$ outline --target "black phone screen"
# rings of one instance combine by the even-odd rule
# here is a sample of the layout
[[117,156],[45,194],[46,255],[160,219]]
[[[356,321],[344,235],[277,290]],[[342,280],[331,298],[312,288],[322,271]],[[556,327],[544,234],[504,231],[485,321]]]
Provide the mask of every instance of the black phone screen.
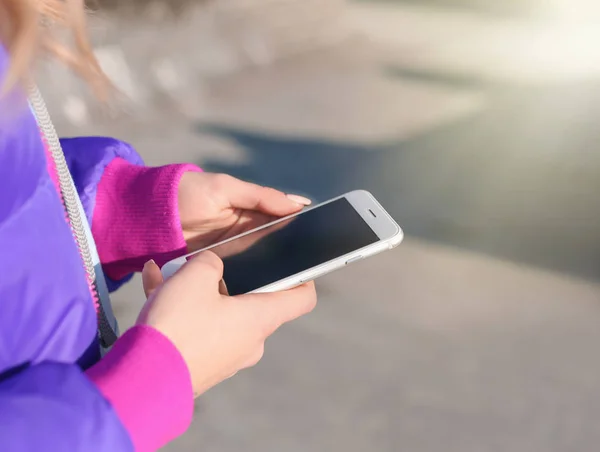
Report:
[[215,247],[210,250],[221,257],[224,263],[224,280],[231,295],[247,293],[321,264],[378,241],[378,237],[349,202],[344,197],[324,205],[307,211],[287,220]]

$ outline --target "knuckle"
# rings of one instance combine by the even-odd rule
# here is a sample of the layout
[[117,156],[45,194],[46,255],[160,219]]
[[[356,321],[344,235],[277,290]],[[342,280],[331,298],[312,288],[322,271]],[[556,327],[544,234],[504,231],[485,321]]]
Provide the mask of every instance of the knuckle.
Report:
[[255,315],[254,322],[256,333],[259,339],[263,342],[277,330],[281,326],[282,322],[280,321],[281,315],[277,311],[270,308],[264,303]]
[[308,312],[312,311],[316,306],[317,305],[318,297],[316,290],[315,284],[314,283],[310,283],[308,287],[307,298],[307,304]]
[[227,174],[222,173],[218,173],[213,176],[213,182],[214,186],[216,189],[220,189],[229,185],[234,178],[231,176]]
[[306,307],[306,313],[309,313],[313,311],[316,307],[318,298],[315,292],[314,294],[313,292],[312,296],[308,297]]
[[314,283],[312,282],[298,288],[298,297],[300,307],[299,312],[300,315],[303,315],[313,311],[317,304],[317,295]]
[[186,264],[196,270],[199,274],[205,274],[216,275],[220,277],[223,271],[223,263],[221,259],[214,253],[210,251],[205,251],[200,253],[191,260]]
[[264,343],[261,343],[257,350],[254,353],[250,361],[252,366],[258,364],[263,357],[264,355]]
[[280,318],[271,318],[269,321],[263,322],[260,332],[261,337],[265,339],[272,335],[281,325],[283,323],[278,319]]
[[271,187],[260,185],[262,186],[258,186],[258,187],[263,193],[268,194],[278,193],[279,192],[275,189]]
[[267,187],[261,186],[260,189],[261,190],[264,197],[274,198],[279,197],[285,197],[285,195],[280,191],[271,187]]
[[203,253],[206,263],[217,271],[222,273],[224,266],[223,262],[219,256],[213,252],[211,251],[205,251]]

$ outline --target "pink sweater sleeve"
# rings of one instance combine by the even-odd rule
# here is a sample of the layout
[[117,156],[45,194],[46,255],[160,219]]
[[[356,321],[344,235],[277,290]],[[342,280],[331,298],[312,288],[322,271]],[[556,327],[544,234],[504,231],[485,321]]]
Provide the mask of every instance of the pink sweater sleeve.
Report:
[[130,435],[135,451],[140,452],[154,451],[184,433],[189,426],[193,415],[194,396],[189,372],[187,366],[179,352],[169,339],[153,328],[146,326],[135,326],[123,334],[116,342],[111,350],[96,364],[86,371],[86,374],[110,403]]
[[121,158],[116,158],[106,168],[98,186],[92,224],[92,231],[105,272],[111,279],[117,280],[135,271],[140,271],[146,261],[152,258],[160,265],[186,252],[186,245],[181,228],[178,207],[178,188],[182,175],[188,171],[202,171],[197,166],[186,164],[152,168],[134,165]]

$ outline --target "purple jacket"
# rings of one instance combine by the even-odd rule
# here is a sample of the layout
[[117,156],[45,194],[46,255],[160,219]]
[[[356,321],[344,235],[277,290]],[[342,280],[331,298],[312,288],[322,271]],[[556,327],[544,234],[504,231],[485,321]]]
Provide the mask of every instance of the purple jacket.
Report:
[[[122,451],[155,449],[182,433],[190,422],[193,400],[187,367],[173,345],[159,333],[146,327],[135,327],[118,340],[113,349],[99,362],[96,314],[79,252],[67,222],[60,196],[52,182],[45,150],[34,118],[27,108],[24,97],[14,93],[0,100],[0,450],[13,451],[47,450],[56,451]],[[142,167],[140,157],[126,144],[109,138],[78,138],[62,141],[66,158],[93,232],[105,272],[114,280],[108,285],[113,288],[151,257],[165,260],[180,253],[185,247],[178,221],[176,196],[179,179],[188,166],[171,166],[155,169]],[[0,45],[0,83],[8,65],[7,55]]]

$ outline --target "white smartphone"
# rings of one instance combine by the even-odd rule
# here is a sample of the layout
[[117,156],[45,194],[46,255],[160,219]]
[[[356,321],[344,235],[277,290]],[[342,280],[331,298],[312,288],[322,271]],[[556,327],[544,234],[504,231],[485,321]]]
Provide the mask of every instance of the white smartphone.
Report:
[[306,209],[298,213],[278,220],[169,262],[162,267],[163,277],[168,278],[192,256],[201,251],[210,250],[220,256],[224,263],[224,281],[230,295],[258,292],[271,292],[285,290],[315,279],[325,274],[354,262],[395,247],[403,240],[403,232],[399,226],[369,192],[357,190]]

